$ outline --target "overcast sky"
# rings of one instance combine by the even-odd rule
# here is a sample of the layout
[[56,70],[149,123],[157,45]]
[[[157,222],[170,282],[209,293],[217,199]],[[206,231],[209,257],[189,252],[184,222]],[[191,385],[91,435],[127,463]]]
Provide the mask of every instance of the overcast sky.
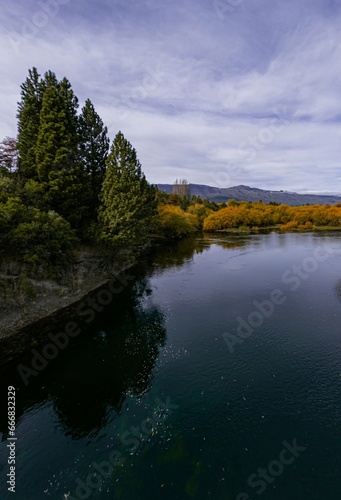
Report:
[[34,65],[42,75],[49,68],[60,78],[67,76],[82,106],[89,97],[108,128],[111,140],[120,129],[135,148],[148,180],[153,183],[172,183],[177,178],[185,178],[190,182],[222,187],[244,184],[265,189],[281,189],[300,192],[341,192],[341,29],[341,3],[333,0],[81,0],[4,0],[0,14],[1,35],[0,40],[1,67],[0,136],[16,136],[16,104],[20,97],[20,85]]

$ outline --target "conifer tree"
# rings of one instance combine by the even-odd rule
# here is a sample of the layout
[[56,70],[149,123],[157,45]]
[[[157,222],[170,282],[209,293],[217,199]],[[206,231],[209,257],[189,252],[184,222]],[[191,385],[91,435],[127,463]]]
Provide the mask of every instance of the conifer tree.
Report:
[[114,140],[107,161],[107,170],[101,193],[102,204],[99,219],[102,224],[102,238],[113,245],[131,245],[142,244],[147,240],[153,218],[156,213],[156,189],[148,183],[141,170],[141,166],[134,149],[119,131]]
[[46,191],[45,199],[49,207],[65,218],[81,234],[90,218],[89,205],[91,194],[88,188],[84,169],[79,157],[78,150],[79,139],[78,130],[78,119],[77,114],[78,100],[72,90],[70,82],[65,78],[58,83],[53,73],[47,72],[43,83],[44,89],[38,138],[36,150],[36,164],[40,182],[44,184]]
[[65,96],[65,89],[60,87],[60,85],[51,85],[46,88],[43,96],[42,107],[40,115],[40,123],[36,149],[36,163],[38,175],[41,182],[48,182],[50,172],[55,171],[59,171],[72,168],[75,164],[77,157],[77,140],[76,109],[72,109],[75,104],[71,95]]
[[58,81],[55,73],[50,70],[49,70],[45,72],[44,77],[41,81],[41,90],[42,96],[48,87],[53,86],[58,86]]
[[79,150],[80,160],[83,165],[88,187],[91,192],[91,199],[90,204],[91,212],[95,217],[99,206],[99,197],[104,179],[106,168],[106,160],[108,155],[109,145],[109,140],[107,136],[107,127],[105,127],[101,118],[96,112],[91,100],[87,99],[81,113],[79,120],[79,135],[80,141]]
[[59,84],[59,91],[65,107],[67,128],[70,135],[70,148],[74,149],[74,154],[77,155],[77,152],[79,140],[78,131],[79,123],[79,119],[77,115],[77,111],[79,106],[77,97],[74,93],[72,89],[71,84],[68,79],[64,77]]
[[68,169],[63,169],[58,171],[54,171],[49,174],[48,190],[46,194],[46,198],[49,207],[65,218],[77,232],[78,236],[82,236],[91,219],[91,215],[89,205],[89,200],[91,195],[88,191],[84,177],[84,172],[80,165],[76,165]]
[[21,86],[21,100],[18,104],[18,110],[17,114],[18,122],[18,150],[19,156],[18,163],[18,167],[20,178],[24,181],[38,178],[36,167],[36,146],[38,137],[40,118],[40,113],[42,105],[42,89],[40,77],[36,68],[29,69],[29,75],[26,80]]

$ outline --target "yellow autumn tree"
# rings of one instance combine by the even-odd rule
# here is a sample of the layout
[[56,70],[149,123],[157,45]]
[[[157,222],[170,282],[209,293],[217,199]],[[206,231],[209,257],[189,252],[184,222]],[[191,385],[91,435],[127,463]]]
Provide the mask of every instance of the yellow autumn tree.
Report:
[[200,223],[197,215],[189,213],[187,213],[177,206],[168,204],[164,204],[158,206],[158,225],[161,231],[166,237],[171,238],[180,237],[188,233],[196,231],[200,228]]

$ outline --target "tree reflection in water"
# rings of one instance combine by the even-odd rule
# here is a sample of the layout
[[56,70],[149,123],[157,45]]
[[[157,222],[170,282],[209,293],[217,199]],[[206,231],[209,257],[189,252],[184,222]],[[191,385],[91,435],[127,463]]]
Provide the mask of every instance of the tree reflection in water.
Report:
[[[20,389],[17,394],[17,418],[34,406],[51,401],[66,433],[77,439],[96,432],[105,425],[113,410],[119,412],[127,394],[138,396],[148,390],[159,351],[166,341],[166,333],[164,317],[153,305],[146,306],[145,299],[151,293],[146,278],[140,277],[137,281],[107,307],[94,326],[81,334],[73,344],[68,346],[49,366],[36,377],[31,377],[29,385],[25,387],[20,383],[16,369],[18,361],[6,367],[6,375],[1,376],[1,388],[5,389],[7,381],[15,379]],[[0,419],[0,430],[5,434],[7,425],[5,417]],[[31,357],[23,358],[20,362],[29,364]]]
[[[119,412],[127,395],[139,396],[146,392],[150,386],[155,366],[160,350],[166,343],[165,317],[152,303],[153,293],[149,286],[148,276],[157,269],[166,269],[172,267],[181,267],[192,260],[194,256],[208,250],[212,243],[232,248],[242,246],[249,243],[248,237],[242,240],[233,236],[222,235],[221,239],[211,239],[209,235],[195,235],[177,242],[165,244],[146,255],[131,273],[137,278],[100,314],[89,328],[85,330],[42,371],[35,377],[31,377],[28,386],[24,386],[17,372],[19,362],[29,367],[32,357],[31,353],[0,369],[0,388],[5,392],[7,385],[15,385],[21,389],[17,392],[16,410],[18,420],[22,414],[35,406],[51,402],[66,433],[76,439],[98,432],[114,414]],[[0,417],[0,429],[5,440],[7,425],[4,410]],[[65,326],[61,317],[59,326]]]

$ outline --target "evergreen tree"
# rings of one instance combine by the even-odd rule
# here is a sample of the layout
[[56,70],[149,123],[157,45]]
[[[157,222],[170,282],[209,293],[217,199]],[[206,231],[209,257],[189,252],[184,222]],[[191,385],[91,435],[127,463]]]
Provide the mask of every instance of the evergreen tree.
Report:
[[21,86],[21,100],[18,104],[18,110],[17,114],[18,122],[18,150],[19,156],[18,163],[19,175],[23,181],[30,179],[37,179],[36,160],[36,146],[38,137],[40,118],[40,113],[42,105],[42,89],[40,77],[36,68],[29,70],[29,75],[26,80]]
[[79,140],[78,131],[79,124],[78,120],[77,111],[79,106],[77,97],[74,93],[72,89],[71,84],[68,79],[64,77],[59,84],[59,89],[61,97],[63,101],[66,115],[67,128],[70,134],[70,146],[74,151],[76,156],[77,152]]
[[73,91],[70,83],[65,77],[61,82],[57,82],[54,73],[47,72],[43,84],[44,89],[36,154],[36,164],[40,182],[44,184],[46,191],[45,197],[47,206],[65,218],[81,235],[90,218],[89,209],[89,203],[91,199],[91,194],[88,187],[84,169],[79,157],[78,150],[79,139],[77,110],[78,106],[78,100]]
[[87,99],[81,113],[79,120],[79,134],[80,140],[79,151],[80,159],[84,167],[87,182],[91,195],[91,201],[90,205],[91,213],[96,216],[97,211],[99,207],[99,198],[106,171],[106,160],[108,155],[109,145],[109,140],[107,136],[107,127],[105,127],[99,115],[97,114],[93,105],[89,99]]
[[89,206],[89,201],[91,194],[87,188],[86,181],[84,177],[84,172],[81,165],[76,165],[68,169],[63,169],[58,171],[54,171],[49,174],[48,190],[46,194],[46,198],[49,208],[55,211],[66,219],[77,232],[78,236],[82,236],[85,230],[90,221],[91,217]]
[[65,169],[69,169],[73,167],[77,158],[77,134],[76,105],[72,91],[67,90],[59,85],[51,85],[46,88],[43,96],[42,107],[40,115],[40,123],[36,149],[36,163],[38,175],[41,182],[48,182],[50,172]]
[[102,204],[99,219],[103,226],[102,235],[103,239],[113,245],[140,244],[147,240],[153,218],[156,214],[156,188],[149,184],[141,170],[141,166],[134,149],[119,131],[114,140],[107,161],[107,170],[101,193]]
[[51,86],[53,86],[57,87],[58,85],[58,81],[55,73],[50,70],[49,69],[46,73],[45,71],[44,77],[41,81],[41,91],[42,95],[43,95],[47,88]]

